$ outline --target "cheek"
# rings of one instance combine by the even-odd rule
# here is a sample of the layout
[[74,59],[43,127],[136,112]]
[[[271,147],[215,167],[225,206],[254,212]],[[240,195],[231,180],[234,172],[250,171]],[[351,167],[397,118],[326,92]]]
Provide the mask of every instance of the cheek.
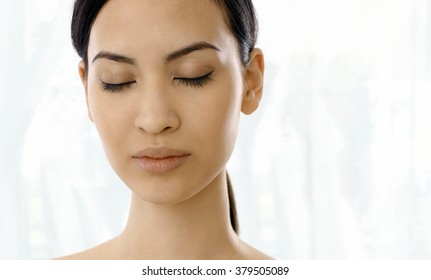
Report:
[[222,82],[219,86],[213,88],[209,94],[211,97],[199,109],[199,116],[195,115],[192,123],[195,126],[194,133],[199,134],[197,138],[202,141],[201,146],[207,147],[207,153],[216,154],[222,156],[226,162],[233,149],[235,143],[237,132],[241,106],[241,84],[233,80],[227,80],[226,82]]
[[123,112],[115,101],[116,97],[109,96],[105,93],[96,91],[89,93],[89,108],[92,118],[97,130],[107,157],[114,168],[117,165],[118,155],[125,152],[121,150],[125,148],[124,142],[123,144],[130,122],[129,115],[125,112]]

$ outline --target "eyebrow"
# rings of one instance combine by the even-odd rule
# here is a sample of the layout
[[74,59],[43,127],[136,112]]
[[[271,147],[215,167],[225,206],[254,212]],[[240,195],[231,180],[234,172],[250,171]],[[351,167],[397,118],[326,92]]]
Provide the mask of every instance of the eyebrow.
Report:
[[173,52],[166,56],[165,61],[167,63],[172,62],[172,61],[196,51],[208,49],[212,49],[217,51],[220,52],[220,49],[213,45],[209,43],[205,42],[197,42],[190,45]]
[[98,59],[104,58],[110,60],[116,61],[116,62],[128,64],[132,65],[136,65],[136,63],[135,59],[125,56],[117,54],[110,52],[105,51],[101,51],[93,58],[92,63],[93,63]]
[[[219,48],[209,43],[205,42],[197,42],[192,44],[175,51],[169,54],[165,58],[165,62],[168,63],[187,55],[193,52],[208,49],[212,49],[220,52]],[[132,65],[136,65],[136,59],[132,58],[122,55],[106,51],[101,51],[93,58],[92,63],[93,63],[98,59],[102,58],[118,62]]]

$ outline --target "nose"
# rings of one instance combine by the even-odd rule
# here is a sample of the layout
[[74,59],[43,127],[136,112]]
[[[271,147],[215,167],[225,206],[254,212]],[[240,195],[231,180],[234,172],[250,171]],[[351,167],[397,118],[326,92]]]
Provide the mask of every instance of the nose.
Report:
[[156,134],[172,132],[176,131],[180,126],[180,120],[175,107],[175,101],[169,92],[160,90],[160,88],[156,91],[154,87],[152,89],[144,90],[139,94],[140,98],[137,104],[138,106],[138,110],[135,119],[135,125],[137,128],[150,134]]

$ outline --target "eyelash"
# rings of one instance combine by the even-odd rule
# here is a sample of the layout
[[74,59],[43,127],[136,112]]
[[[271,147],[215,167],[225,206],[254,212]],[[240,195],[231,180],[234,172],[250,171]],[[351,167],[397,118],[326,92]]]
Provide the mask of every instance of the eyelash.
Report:
[[[196,88],[200,87],[200,88],[205,86],[207,84],[213,80],[213,76],[212,78],[213,71],[201,76],[192,78],[174,78],[174,80],[178,82],[178,84]],[[115,84],[107,83],[101,80],[103,90],[109,92],[113,93],[117,93],[129,88],[136,82],[134,81],[133,81],[122,83]]]
[[108,83],[101,81],[103,90],[109,92],[116,93],[128,88],[129,88],[136,82],[134,81],[127,82],[123,83],[115,84]]
[[182,77],[178,78],[174,78],[178,83],[178,84],[196,88],[200,87],[204,87],[207,84],[213,80],[212,73],[213,75],[213,71],[201,76],[192,78],[184,78]]

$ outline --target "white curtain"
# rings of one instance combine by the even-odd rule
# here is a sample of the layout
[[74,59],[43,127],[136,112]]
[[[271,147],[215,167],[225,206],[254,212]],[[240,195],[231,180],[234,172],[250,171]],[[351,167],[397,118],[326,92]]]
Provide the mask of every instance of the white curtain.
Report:
[[[431,259],[431,0],[325,0],[283,1],[254,0],[260,21],[259,45],[266,54],[265,94],[259,111],[251,116],[243,116],[236,148],[228,166],[235,190],[243,239],[274,257],[284,259]],[[0,259],[46,259],[84,249],[108,239],[121,231],[127,217],[129,192],[108,165],[95,129],[87,118],[84,95],[77,73],[78,58],[71,47],[69,27],[72,1],[42,0],[38,1],[6,0],[0,9],[1,53],[0,82]]]

